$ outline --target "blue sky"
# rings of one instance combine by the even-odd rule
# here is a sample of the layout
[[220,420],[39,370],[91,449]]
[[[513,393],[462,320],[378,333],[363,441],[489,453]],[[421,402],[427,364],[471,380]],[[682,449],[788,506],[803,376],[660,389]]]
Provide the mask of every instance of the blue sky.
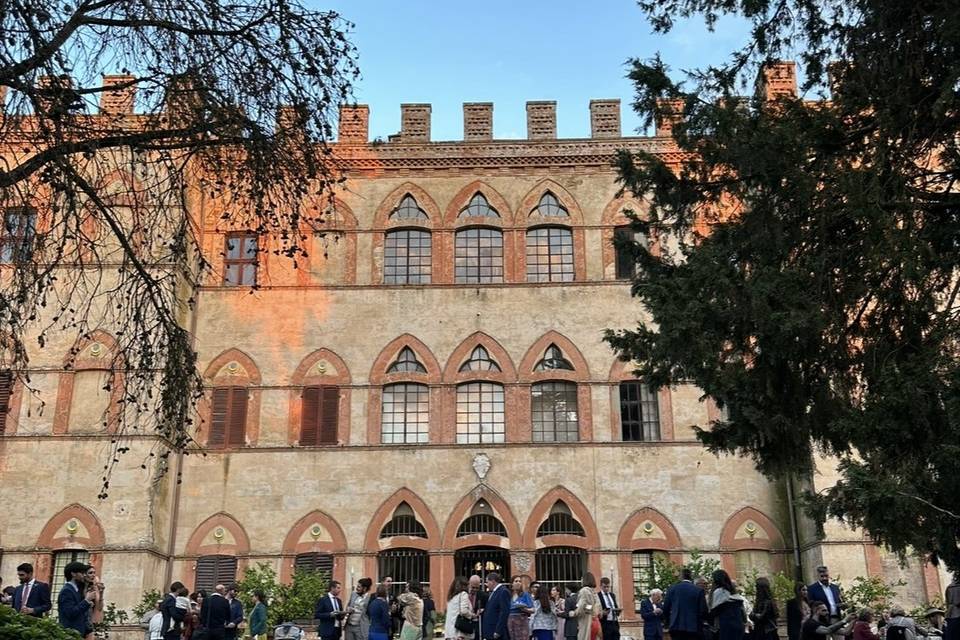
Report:
[[746,23],[731,19],[721,21],[713,34],[707,31],[700,18],[680,23],[668,35],[654,35],[633,0],[596,0],[592,3],[570,0],[486,0],[478,4],[452,0],[308,0],[313,7],[334,9],[356,24],[352,39],[359,49],[362,78],[355,91],[358,102],[370,104],[370,135],[385,137],[399,130],[401,102],[431,102],[433,140],[462,140],[462,102],[479,101],[494,102],[494,138],[522,138],[526,136],[525,102],[529,100],[557,100],[558,137],[589,137],[589,100],[597,98],[620,98],[624,134],[633,135],[641,120],[630,109],[633,94],[624,63],[630,57],[648,58],[659,50],[672,69],[699,67],[722,58],[748,38]]

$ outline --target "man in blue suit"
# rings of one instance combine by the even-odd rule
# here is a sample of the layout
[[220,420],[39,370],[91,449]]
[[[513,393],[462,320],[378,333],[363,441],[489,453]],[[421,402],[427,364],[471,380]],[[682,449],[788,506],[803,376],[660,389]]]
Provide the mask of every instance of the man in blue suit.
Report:
[[240,636],[238,627],[244,620],[244,613],[242,604],[237,596],[238,587],[234,584],[228,588],[227,595],[227,599],[230,606],[230,618],[226,625],[224,636],[226,640],[233,640]]
[[339,640],[341,635],[342,621],[346,614],[339,596],[341,589],[341,584],[335,580],[329,582],[328,593],[316,602],[314,618],[318,621],[317,634],[323,640]]
[[640,614],[644,622],[643,633],[644,640],[662,640],[663,636],[663,626],[662,619],[663,611],[661,608],[663,597],[663,592],[659,589],[652,589],[648,598],[644,598],[640,604]]
[[85,574],[88,568],[87,564],[77,561],[72,561],[65,566],[64,573],[66,581],[58,596],[58,621],[62,627],[75,630],[83,637],[93,631],[88,622],[88,613],[98,599],[98,589],[86,589]]
[[501,583],[499,573],[491,572],[486,575],[486,585],[489,593],[485,607],[482,614],[481,625],[483,640],[504,640],[508,639],[507,622],[511,601],[511,595],[509,589]]
[[13,596],[13,609],[23,614],[35,617],[43,617],[52,607],[50,589],[47,584],[34,579],[34,570],[32,564],[24,563],[17,567],[17,572],[20,584],[16,589]]
[[842,611],[847,606],[843,599],[838,585],[831,583],[829,571],[828,567],[820,565],[816,569],[818,581],[808,586],[808,600],[812,602],[822,602],[826,604],[828,609],[831,622],[839,621],[843,616]]
[[672,640],[701,640],[702,636],[701,628],[708,611],[705,592],[693,583],[691,569],[684,568],[681,574],[682,580],[670,587],[664,599],[663,612],[663,618],[667,623]]

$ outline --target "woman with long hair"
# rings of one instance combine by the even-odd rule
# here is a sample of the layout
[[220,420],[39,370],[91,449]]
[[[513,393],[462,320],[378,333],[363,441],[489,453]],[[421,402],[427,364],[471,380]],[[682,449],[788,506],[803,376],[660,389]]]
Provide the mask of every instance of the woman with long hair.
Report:
[[778,636],[777,627],[777,621],[779,617],[779,612],[772,594],[770,582],[766,577],[758,577],[755,584],[755,600],[750,618],[754,626],[753,636],[755,640],[777,640]]
[[424,604],[422,598],[422,587],[418,581],[409,581],[406,585],[406,590],[396,598],[403,608],[403,623],[400,633],[400,640],[421,640],[423,631],[423,618]]
[[531,629],[534,640],[553,640],[557,629],[557,623],[558,619],[554,609],[554,604],[551,600],[550,595],[550,591],[542,587],[538,590],[536,599],[534,601],[534,612],[531,619]]
[[267,634],[267,619],[266,596],[263,590],[258,589],[253,592],[254,606],[249,616],[249,631],[254,640],[266,640]]
[[576,609],[570,613],[570,617],[576,617],[578,626],[578,640],[592,640],[594,633],[594,621],[599,628],[600,603],[596,591],[597,582],[592,572],[585,572],[582,581],[582,586],[578,593]]
[[564,636],[563,628],[565,621],[565,613],[564,588],[558,585],[554,585],[550,587],[549,595],[554,613],[557,617],[557,627],[555,637],[561,640]]
[[806,585],[801,582],[796,582],[794,586],[794,597],[786,602],[787,630],[788,640],[800,640],[801,636],[801,631],[803,624],[811,615],[811,608],[808,599]]
[[742,596],[738,593],[726,571],[719,569],[712,574],[712,581],[714,586],[710,599],[709,614],[717,633],[716,638],[720,640],[742,640],[744,636],[746,619]]
[[377,588],[374,596],[370,601],[367,607],[367,615],[370,621],[369,636],[369,640],[390,640],[391,627],[392,623],[387,598],[388,593],[386,585],[380,584]]
[[446,616],[444,628],[444,637],[448,640],[473,640],[472,622],[470,632],[457,628],[456,624],[458,617],[462,616],[472,621],[475,617],[471,604],[469,594],[469,583],[464,577],[456,576],[448,589],[447,597]]
[[521,577],[517,576],[513,580],[511,586],[511,604],[507,624],[510,640],[528,640],[530,629],[528,618],[533,612],[534,602],[529,592],[525,590]]

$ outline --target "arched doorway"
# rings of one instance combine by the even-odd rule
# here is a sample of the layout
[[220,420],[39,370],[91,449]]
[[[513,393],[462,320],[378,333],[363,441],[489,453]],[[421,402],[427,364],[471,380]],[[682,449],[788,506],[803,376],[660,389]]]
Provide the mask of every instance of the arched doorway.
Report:
[[454,557],[454,563],[456,575],[467,577],[478,574],[484,581],[487,574],[493,572],[500,574],[502,581],[509,581],[510,567],[509,551],[499,547],[474,546],[464,548],[456,551]]

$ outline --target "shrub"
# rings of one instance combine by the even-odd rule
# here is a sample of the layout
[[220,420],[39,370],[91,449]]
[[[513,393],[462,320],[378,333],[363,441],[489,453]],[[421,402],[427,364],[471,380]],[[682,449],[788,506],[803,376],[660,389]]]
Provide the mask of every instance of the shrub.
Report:
[[14,611],[10,606],[0,606],[0,640],[81,640],[80,635],[74,631],[65,629],[58,624],[53,618],[37,618],[20,614]]

